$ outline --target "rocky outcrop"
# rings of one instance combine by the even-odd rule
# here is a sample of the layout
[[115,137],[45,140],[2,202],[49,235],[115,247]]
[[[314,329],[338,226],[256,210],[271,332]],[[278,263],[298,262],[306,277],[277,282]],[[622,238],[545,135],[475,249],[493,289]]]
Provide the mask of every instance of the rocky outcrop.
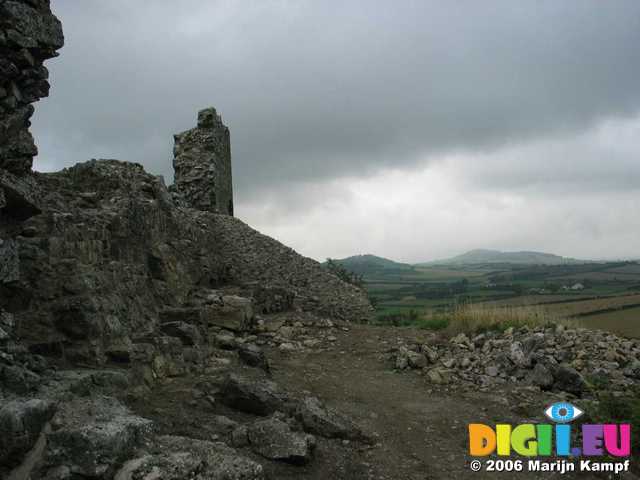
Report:
[[43,61],[57,55],[56,51],[62,47],[64,42],[61,25],[57,18],[51,13],[48,0],[1,0],[0,5],[0,114],[0,168],[17,175],[23,175],[30,172],[33,158],[38,152],[28,128],[30,124],[29,120],[34,111],[32,103],[49,94],[48,71],[43,65]]
[[229,131],[213,107],[199,111],[197,127],[175,135],[174,157],[173,164],[175,172],[175,189],[190,207],[200,210],[233,216],[233,198],[230,137]]
[[64,41],[60,22],[51,12],[48,0],[0,0],[0,220],[15,218],[21,220],[39,213],[39,192],[37,184],[30,175],[33,157],[37,154],[37,149],[29,129],[30,119],[34,112],[33,103],[49,94],[48,72],[43,63],[46,59],[56,56]]
[[[18,223],[12,222],[0,224],[0,292],[0,307],[14,314],[20,335],[32,352],[100,363],[110,359],[125,359],[131,356],[136,342],[161,327],[172,336],[179,329],[196,344],[199,334],[205,342],[220,329],[242,331],[250,328],[256,314],[271,310],[262,308],[263,302],[273,306],[286,290],[293,300],[281,306],[292,311],[311,312],[319,316],[354,321],[365,321],[371,313],[369,302],[362,291],[339,280],[314,261],[303,257],[276,241],[257,232],[235,218],[178,206],[160,178],[147,174],[140,165],[112,160],[98,161],[93,160],[53,174],[35,174],[42,192],[43,213]],[[252,294],[260,291],[259,302]],[[276,301],[270,301],[269,292],[273,293]]]

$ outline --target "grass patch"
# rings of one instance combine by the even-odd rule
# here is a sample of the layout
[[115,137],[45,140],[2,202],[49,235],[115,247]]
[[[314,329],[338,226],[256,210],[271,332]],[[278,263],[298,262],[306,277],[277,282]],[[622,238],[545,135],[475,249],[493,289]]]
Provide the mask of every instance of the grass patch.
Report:
[[437,331],[446,329],[449,325],[450,322],[448,318],[440,317],[433,318],[423,318],[416,321],[415,326],[420,329],[431,330]]
[[388,309],[378,312],[375,323],[382,325],[402,327],[411,327],[435,331],[444,330],[453,335],[463,332],[470,334],[486,331],[504,331],[511,327],[518,328],[524,326],[530,327],[564,325],[570,327],[577,327],[577,322],[552,313],[540,306],[499,306],[484,304],[464,303],[444,312],[424,311],[416,309]]
[[640,390],[636,387],[622,396],[615,396],[611,393],[607,391],[602,391],[598,396],[598,401],[596,410],[588,413],[593,417],[594,423],[627,423],[631,425],[632,437],[632,453],[637,454],[640,450],[640,437],[632,432],[640,432]]
[[442,330],[448,327],[449,323],[449,319],[443,316],[435,316],[432,314],[425,314],[424,312],[414,309],[399,309],[397,310],[386,310],[378,314],[376,318],[376,323],[380,325],[403,327],[413,327],[428,330]]
[[561,325],[574,327],[576,323],[551,313],[539,306],[504,306],[500,307],[481,304],[466,303],[456,306],[448,315],[449,322],[448,331],[453,334],[462,333],[473,333],[492,330],[503,331],[509,328],[519,328],[525,326],[532,327]]

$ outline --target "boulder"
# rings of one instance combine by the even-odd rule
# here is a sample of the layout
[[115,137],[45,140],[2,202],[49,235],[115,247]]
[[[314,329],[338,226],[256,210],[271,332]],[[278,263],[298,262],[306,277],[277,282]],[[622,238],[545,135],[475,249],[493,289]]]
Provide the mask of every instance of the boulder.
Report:
[[537,386],[544,390],[548,389],[552,386],[554,382],[554,378],[550,370],[541,363],[537,363],[534,368],[531,372],[527,380],[532,384]]
[[514,341],[510,346],[509,351],[509,358],[515,366],[520,368],[528,366],[530,363],[530,357],[526,356],[523,350],[522,344],[518,341]]
[[352,440],[369,442],[371,438],[363,432],[361,428],[348,418],[339,413],[334,410],[328,408],[318,399],[314,397],[305,397],[297,406],[294,412],[294,416],[300,423],[306,431],[327,438],[335,438]]
[[420,369],[426,367],[428,362],[424,354],[419,353],[414,351],[409,351],[407,354],[407,359],[409,367],[416,369]]
[[268,459],[297,464],[307,463],[310,460],[312,452],[315,446],[315,438],[311,435],[292,431],[289,425],[276,417],[258,421],[248,426],[247,433],[248,443],[255,452]]
[[13,400],[6,403],[0,408],[0,465],[7,466],[14,466],[20,463],[23,457],[34,445],[45,425],[55,413],[56,407],[52,400],[30,399],[28,400]]
[[225,350],[233,350],[237,348],[238,344],[235,337],[230,334],[219,334],[215,336],[215,343],[218,348]]
[[554,380],[553,389],[564,391],[580,396],[587,387],[582,375],[575,369],[565,364],[561,364],[553,367],[552,373]]
[[399,348],[395,358],[395,368],[399,370],[406,369],[409,365],[409,358],[408,360],[409,350],[403,346]]
[[183,345],[190,346],[198,345],[202,343],[202,338],[197,327],[188,323],[181,321],[174,321],[170,322],[166,322],[160,325],[160,330],[164,333],[169,336],[175,337],[180,339]]
[[544,334],[539,332],[526,336],[522,341],[522,348],[525,355],[529,356],[535,352],[540,347],[544,344],[545,339]]
[[252,329],[254,325],[254,313],[251,299],[229,295],[222,296],[222,305],[211,305],[206,307],[203,311],[203,315],[207,324],[210,325],[238,332],[244,332]]
[[177,436],[161,436],[156,438],[148,448],[126,461],[115,475],[113,480],[136,480],[140,479],[151,480],[217,479],[226,480],[261,480],[265,478],[263,468],[260,464],[242,455],[235,450],[219,442],[212,442]]
[[240,360],[247,365],[259,368],[268,373],[270,370],[270,366],[267,358],[263,350],[255,344],[249,343],[246,344],[242,344],[238,350]]
[[432,368],[425,373],[429,382],[438,385],[446,384],[450,383],[451,379],[451,375],[449,371],[445,369],[441,368]]
[[289,401],[287,395],[273,382],[261,379],[255,380],[242,377],[236,374],[228,374],[223,382],[219,394],[222,403],[236,409],[258,415],[265,416],[273,413],[277,411],[284,411]]
[[640,361],[639,361],[635,359],[627,365],[623,371],[624,375],[636,379],[640,379]]
[[46,468],[59,468],[65,466],[76,475],[94,478],[109,478],[122,462],[133,455],[136,448],[142,445],[149,436],[153,422],[133,414],[113,397],[99,397],[91,398],[75,398],[63,405],[52,420],[53,430],[46,435],[48,446],[45,459]]

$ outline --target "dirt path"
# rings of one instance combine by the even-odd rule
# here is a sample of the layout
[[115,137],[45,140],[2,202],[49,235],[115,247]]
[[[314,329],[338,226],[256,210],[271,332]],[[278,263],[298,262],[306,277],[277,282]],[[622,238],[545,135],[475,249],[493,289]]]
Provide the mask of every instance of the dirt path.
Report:
[[[295,394],[309,393],[318,397],[328,405],[350,416],[368,431],[379,435],[376,446],[368,446],[354,442],[327,440],[319,437],[314,459],[308,465],[296,466],[275,462],[265,462],[247,449],[241,449],[242,453],[263,463],[269,479],[343,480],[446,480],[463,478],[484,479],[561,478],[570,479],[610,478],[582,472],[562,475],[555,473],[512,473],[472,472],[469,467],[467,424],[472,423],[507,423],[512,424],[525,423],[526,415],[532,423],[542,422],[541,413],[548,400],[542,394],[523,403],[531,406],[530,412],[523,413],[517,390],[498,389],[492,392],[480,392],[443,386],[435,387],[415,371],[395,372],[388,358],[388,351],[400,341],[415,341],[428,333],[418,330],[353,326],[346,332],[341,332],[328,350],[317,352],[305,351],[285,354],[274,348],[267,352],[272,364],[273,379],[285,390]],[[151,400],[132,405],[138,412],[154,421],[161,432],[213,440],[224,435],[216,425],[216,416],[223,415],[239,423],[252,422],[253,417],[228,408],[218,402],[209,406],[205,400],[194,401],[194,391],[207,388],[208,376],[171,379],[155,391]],[[249,375],[256,369],[241,367]],[[632,475],[617,478],[637,478]]]
[[[310,391],[332,406],[350,415],[369,430],[380,435],[379,447],[367,452],[373,478],[399,480],[476,478],[555,478],[548,473],[542,474],[472,472],[469,468],[467,425],[471,423],[518,423],[519,419],[511,410],[505,395],[500,392],[491,393],[457,392],[442,388],[436,389],[422,377],[414,372],[398,373],[392,370],[384,352],[402,337],[413,340],[424,334],[419,331],[361,326],[353,326],[348,333],[339,336],[331,352],[297,354],[286,356],[273,351],[274,379],[285,388]],[[596,478],[584,473],[575,476],[563,474],[562,478]]]

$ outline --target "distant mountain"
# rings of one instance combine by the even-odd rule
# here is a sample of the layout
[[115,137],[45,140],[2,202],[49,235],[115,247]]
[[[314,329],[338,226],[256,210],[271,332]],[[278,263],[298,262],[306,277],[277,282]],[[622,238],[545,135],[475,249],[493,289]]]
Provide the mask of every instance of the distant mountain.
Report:
[[369,274],[382,271],[386,272],[395,271],[408,271],[413,270],[413,266],[409,264],[401,263],[381,257],[369,254],[352,256],[342,259],[331,259],[335,262],[338,263],[350,271],[359,274]]
[[475,249],[460,255],[447,259],[424,263],[419,265],[429,265],[444,264],[451,265],[503,263],[531,265],[553,265],[570,264],[589,263],[589,262],[547,253],[529,251],[505,252],[495,250],[481,249]]

